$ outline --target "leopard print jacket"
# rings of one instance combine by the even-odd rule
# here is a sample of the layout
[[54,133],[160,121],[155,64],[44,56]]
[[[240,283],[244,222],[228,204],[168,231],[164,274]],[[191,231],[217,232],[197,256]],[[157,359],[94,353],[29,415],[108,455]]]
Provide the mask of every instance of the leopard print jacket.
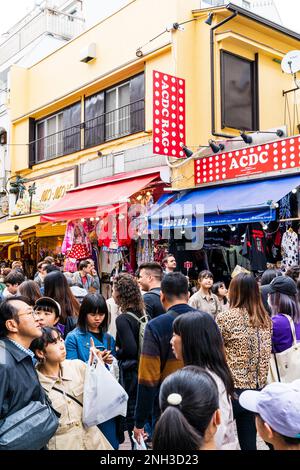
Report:
[[269,328],[265,329],[254,327],[250,325],[250,319],[246,309],[232,308],[227,311],[219,313],[216,320],[222,335],[226,352],[227,362],[233,376],[235,388],[242,389],[255,389],[264,387],[266,384],[271,354],[272,336],[272,324],[271,319]]

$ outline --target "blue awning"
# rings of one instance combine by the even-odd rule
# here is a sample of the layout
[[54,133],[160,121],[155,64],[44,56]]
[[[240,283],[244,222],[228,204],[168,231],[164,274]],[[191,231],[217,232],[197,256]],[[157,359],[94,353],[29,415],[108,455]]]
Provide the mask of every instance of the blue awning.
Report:
[[163,200],[161,206],[156,205],[156,209],[149,218],[149,228],[156,230],[162,228],[189,227],[237,224],[261,221],[267,222],[275,219],[276,213],[273,203],[278,201],[292,190],[300,185],[300,176],[293,176],[291,177],[279,178],[266,181],[250,182],[218,187],[213,187],[194,190],[182,193],[172,193],[175,200],[168,205]]

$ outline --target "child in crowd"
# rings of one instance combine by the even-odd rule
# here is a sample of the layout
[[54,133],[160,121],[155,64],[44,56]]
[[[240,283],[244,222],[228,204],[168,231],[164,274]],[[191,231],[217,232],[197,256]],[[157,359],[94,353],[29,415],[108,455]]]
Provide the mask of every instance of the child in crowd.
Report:
[[168,376],[163,382],[160,389],[159,400],[162,414],[156,425],[153,440],[153,450],[163,452],[177,451],[216,450],[214,439],[220,420],[220,413],[219,406],[218,391],[216,383],[210,374],[203,369],[192,366],[187,366]]
[[40,297],[36,302],[34,308],[35,312],[39,315],[39,323],[40,327],[55,327],[59,330],[62,335],[64,335],[64,325],[60,324],[59,321],[61,313],[61,309],[59,304],[53,299],[49,297]]
[[212,293],[216,295],[217,296],[223,312],[229,309],[229,304],[227,296],[228,292],[224,283],[225,282],[216,282],[218,283],[214,283],[212,287]]
[[[112,450],[111,446],[97,426],[85,428],[82,421],[83,403],[83,393],[86,364],[79,360],[66,360],[66,351],[64,341],[58,329],[46,327],[42,329],[43,335],[32,342],[31,348],[39,362],[37,369],[40,383],[48,395],[52,403],[53,408],[60,413],[59,426],[55,434],[50,440],[48,444],[48,450]],[[96,348],[92,348],[92,353],[101,356],[101,352],[97,352]]]

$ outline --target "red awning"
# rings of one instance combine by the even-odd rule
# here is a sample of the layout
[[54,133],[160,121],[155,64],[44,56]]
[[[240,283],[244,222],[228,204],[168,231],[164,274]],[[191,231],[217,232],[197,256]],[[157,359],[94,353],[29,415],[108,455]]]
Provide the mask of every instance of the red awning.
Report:
[[64,197],[48,208],[46,212],[41,215],[41,222],[55,222],[67,220],[74,220],[82,218],[97,217],[119,209],[126,203],[131,196],[146,187],[154,180],[159,177],[159,172],[152,169],[152,173],[145,174],[145,171],[136,172],[129,174],[117,175],[111,178],[94,182],[87,185],[83,185],[68,192]]

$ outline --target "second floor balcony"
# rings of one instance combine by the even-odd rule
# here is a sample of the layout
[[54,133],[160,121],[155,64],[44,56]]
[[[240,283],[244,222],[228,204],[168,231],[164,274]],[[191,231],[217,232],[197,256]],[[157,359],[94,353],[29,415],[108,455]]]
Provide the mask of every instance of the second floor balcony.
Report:
[[20,25],[20,29],[17,30],[7,38],[7,40],[0,45],[0,66],[17,54],[38,38],[45,34],[51,34],[62,39],[69,40],[79,34],[83,31],[84,23],[83,19],[47,8],[45,8],[27,21],[26,23]]
[[[73,126],[66,129],[62,129],[57,132],[44,135],[47,131],[47,127],[43,126],[42,130],[38,131],[37,139],[30,143],[31,164],[37,164],[49,160],[76,152],[82,149],[89,148],[116,139],[145,130],[145,101],[142,99],[102,114],[94,118]],[[61,120],[57,119],[56,124],[59,128]]]

